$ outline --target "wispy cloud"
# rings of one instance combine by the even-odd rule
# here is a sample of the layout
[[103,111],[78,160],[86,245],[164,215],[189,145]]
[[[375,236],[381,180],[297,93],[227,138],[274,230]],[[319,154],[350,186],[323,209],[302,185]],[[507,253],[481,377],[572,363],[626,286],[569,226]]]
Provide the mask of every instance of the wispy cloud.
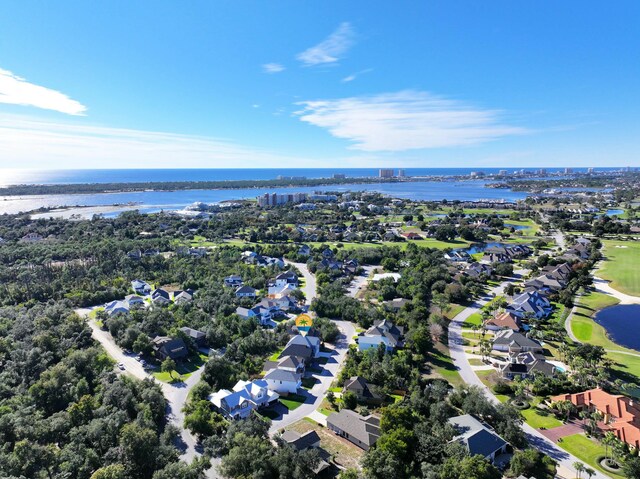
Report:
[[7,70],[0,69],[0,103],[31,106],[43,109],[52,110],[71,115],[84,115],[86,107],[77,101],[58,91],[31,83]]
[[354,81],[358,76],[371,72],[373,70],[370,68],[368,69],[362,70],[349,75],[341,80],[341,82],[345,83]]
[[82,168],[132,168],[173,167],[177,165],[184,167],[224,168],[229,167],[284,167],[295,163],[307,166],[323,166],[321,161],[302,157],[294,158],[259,148],[241,145],[229,140],[207,137],[108,127],[80,125],[72,123],[44,121],[17,115],[5,115],[0,117],[0,167]]
[[420,91],[402,91],[394,93],[329,100],[304,101],[297,103],[304,108],[296,113],[302,121],[326,129],[335,137],[346,139],[352,142],[351,148],[366,151],[398,151],[471,145],[485,142],[506,136],[527,133],[526,129],[501,123],[501,111],[482,109]]
[[318,44],[298,54],[296,58],[306,66],[311,66],[331,64],[338,62],[353,44],[355,37],[351,24],[347,22],[342,22],[339,27],[324,40]]
[[263,70],[265,73],[272,74],[278,73],[284,71],[286,68],[282,65],[278,63],[268,63],[262,65]]

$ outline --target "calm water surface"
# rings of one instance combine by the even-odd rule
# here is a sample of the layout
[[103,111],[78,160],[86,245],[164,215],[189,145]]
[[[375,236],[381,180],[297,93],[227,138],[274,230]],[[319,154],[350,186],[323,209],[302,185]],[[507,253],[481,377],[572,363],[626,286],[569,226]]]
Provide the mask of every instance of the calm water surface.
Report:
[[605,328],[610,339],[616,343],[622,346],[640,351],[640,305],[619,305],[606,308],[598,312],[595,316],[594,320],[599,324]]

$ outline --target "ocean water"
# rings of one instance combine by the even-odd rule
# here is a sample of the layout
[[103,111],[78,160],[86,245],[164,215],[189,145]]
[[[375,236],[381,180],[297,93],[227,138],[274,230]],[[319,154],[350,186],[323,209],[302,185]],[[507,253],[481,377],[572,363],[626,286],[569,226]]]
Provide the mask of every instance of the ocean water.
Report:
[[[167,181],[213,181],[236,180],[263,180],[274,179],[278,176],[305,176],[309,178],[323,178],[330,177],[335,173],[344,174],[348,177],[376,177],[379,172],[379,168],[317,168],[309,169],[299,168],[277,169],[120,169],[54,170],[0,169],[0,186],[19,184],[63,184],[86,183],[158,182]],[[517,170],[507,168],[405,168],[406,176],[443,176],[468,175],[473,171],[482,171],[487,174],[496,174],[502,169],[512,173]],[[564,168],[544,168],[550,173],[561,172]],[[598,168],[597,171],[612,171],[618,168]],[[586,172],[586,168],[574,168],[574,172]],[[525,168],[524,171],[535,171],[540,168]],[[396,174],[399,168],[395,168]]]
[[437,201],[445,199],[450,200],[473,201],[484,199],[514,201],[527,197],[526,193],[502,189],[485,188],[483,181],[426,181],[420,182],[333,185],[324,187],[251,188],[245,189],[186,190],[168,191],[153,191],[89,194],[0,197],[0,214],[7,213],[11,214],[30,211],[43,207],[77,206],[120,205],[135,203],[141,212],[154,212],[180,209],[197,201],[212,203],[228,200],[253,198],[269,192],[288,193],[302,192],[311,193],[319,190],[341,191],[374,191],[400,198]]
[[[264,193],[276,191],[283,193],[326,191],[374,191],[400,198],[437,201],[445,199],[449,200],[474,201],[489,199],[494,200],[515,201],[526,197],[527,193],[501,189],[485,188],[485,181],[429,180],[395,183],[348,184],[317,187],[263,188],[165,191],[144,191],[140,192],[0,197],[0,214],[26,212],[44,207],[81,206],[133,205],[142,212],[152,212],[181,209],[197,201],[212,203],[228,200],[253,198]],[[0,186],[15,184],[55,184],[193,181],[256,180],[274,179],[279,176],[305,176],[309,178],[325,178],[337,173],[344,174],[348,177],[374,177],[378,175],[378,168],[358,169],[332,169],[161,169],[79,170],[14,170],[0,169]],[[466,175],[475,170],[471,168],[406,168],[406,176],[422,176],[426,177]],[[497,173],[499,168],[482,168],[486,174]],[[562,171],[562,168],[546,168],[549,173]],[[573,171],[587,171],[576,167]]]

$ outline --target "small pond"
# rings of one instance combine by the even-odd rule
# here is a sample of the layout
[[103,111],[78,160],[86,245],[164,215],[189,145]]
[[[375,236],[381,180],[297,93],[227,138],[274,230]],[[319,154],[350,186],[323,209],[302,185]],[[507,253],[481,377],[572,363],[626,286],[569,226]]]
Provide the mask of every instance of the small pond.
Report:
[[478,253],[482,253],[488,248],[505,246],[503,243],[493,242],[489,242],[487,243],[473,243],[470,247],[466,248],[462,248],[456,249],[460,251],[465,251],[471,255]]
[[513,228],[515,230],[524,230],[529,228],[528,226],[524,225],[519,225],[507,223],[504,224],[505,228],[509,228],[509,229]]
[[616,343],[622,346],[640,351],[640,305],[619,305],[606,308],[600,311],[595,315],[594,320],[599,324],[604,327],[610,339]]
[[608,209],[605,214],[608,216],[621,215],[625,212],[624,211],[623,209]]

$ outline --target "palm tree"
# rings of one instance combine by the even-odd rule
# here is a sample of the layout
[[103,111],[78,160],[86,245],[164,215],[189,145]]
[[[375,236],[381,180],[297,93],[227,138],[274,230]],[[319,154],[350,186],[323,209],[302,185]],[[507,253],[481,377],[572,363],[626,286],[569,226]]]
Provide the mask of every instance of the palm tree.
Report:
[[482,339],[479,346],[482,357],[483,360],[491,355],[492,345],[490,341]]
[[608,431],[605,435],[601,441],[605,448],[605,455],[608,459],[612,459],[613,448],[617,440],[617,438],[613,432]]
[[585,474],[590,478],[597,473],[596,472],[594,469],[593,469],[589,467],[585,467],[584,470]]
[[576,471],[576,478],[581,478],[581,473],[585,471],[585,467],[582,463],[578,462],[574,462],[573,466]]

